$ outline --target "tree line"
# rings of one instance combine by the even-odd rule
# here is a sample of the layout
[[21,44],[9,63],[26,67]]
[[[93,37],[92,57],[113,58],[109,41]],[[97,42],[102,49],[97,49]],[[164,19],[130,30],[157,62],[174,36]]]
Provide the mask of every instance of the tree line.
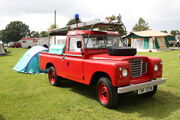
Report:
[[[32,37],[32,38],[47,37],[48,35],[48,31],[57,27],[55,24],[53,24],[47,29],[49,30],[39,32],[37,31],[30,31],[29,26],[24,23],[20,21],[12,21],[4,28],[6,29],[0,30],[0,40],[4,41],[3,42],[7,43],[11,41],[13,42],[17,42],[18,41],[24,37]],[[132,29],[132,31],[140,31],[149,30],[150,28],[147,22],[141,17],[138,20],[138,21]],[[123,36],[124,35],[128,34],[127,33],[126,29],[124,27],[120,27],[118,28],[117,29],[118,33]],[[113,15],[105,18],[105,19],[109,21],[118,20],[118,16]],[[169,32],[173,35],[180,35],[180,31],[178,30],[172,30]],[[76,23],[75,19],[70,19],[66,25],[71,25]],[[163,32],[167,33],[167,30],[160,31]],[[78,23],[80,23],[83,21],[79,20]]]
[[[29,26],[24,23],[20,21],[13,21],[9,23],[5,28],[6,29],[0,30],[0,40],[1,40],[6,43],[11,42],[16,42],[25,37],[37,38],[42,37],[47,37],[48,35],[48,31],[40,31],[42,32],[34,31],[30,31]],[[49,29],[52,27],[54,27],[52,24]]]
[[[132,29],[132,31],[137,32],[137,31],[141,31],[150,30],[150,28],[147,22],[141,17],[138,19],[138,21]],[[109,21],[116,20],[118,16],[113,15],[105,18],[107,19],[105,20],[111,20]],[[178,30],[172,30],[169,32],[173,35],[180,35],[180,31]],[[121,34],[122,35],[126,35],[127,31],[124,30],[126,29],[122,29],[119,31]],[[160,32],[168,33],[168,31],[167,30],[163,30]]]

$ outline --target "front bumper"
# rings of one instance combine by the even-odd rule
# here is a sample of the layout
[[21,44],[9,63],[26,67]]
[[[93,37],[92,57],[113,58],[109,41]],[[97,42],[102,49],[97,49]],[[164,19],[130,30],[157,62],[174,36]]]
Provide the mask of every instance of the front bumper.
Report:
[[125,93],[137,90],[143,88],[149,87],[157,85],[162,84],[166,82],[166,78],[160,78],[158,79],[149,81],[149,82],[140,83],[138,84],[134,84],[122,87],[118,87],[117,89],[117,93],[121,94],[119,93]]

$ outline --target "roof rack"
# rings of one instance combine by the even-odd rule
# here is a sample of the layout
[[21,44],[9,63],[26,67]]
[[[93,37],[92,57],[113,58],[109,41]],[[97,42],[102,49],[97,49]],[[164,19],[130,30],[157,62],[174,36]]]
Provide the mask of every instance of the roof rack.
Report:
[[53,35],[67,35],[67,33],[69,30],[73,30],[77,28],[78,25],[78,29],[83,30],[92,29],[96,28],[109,30],[114,31],[116,30],[114,29],[121,26],[124,24],[120,21],[101,21],[100,19],[96,19],[91,21],[75,24],[71,25],[61,28],[57,28],[50,31],[50,35],[52,36]]

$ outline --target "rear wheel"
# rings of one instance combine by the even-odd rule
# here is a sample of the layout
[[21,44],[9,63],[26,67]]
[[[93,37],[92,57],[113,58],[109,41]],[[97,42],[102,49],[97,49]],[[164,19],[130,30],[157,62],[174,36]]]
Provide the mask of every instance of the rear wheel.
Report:
[[48,72],[49,83],[53,86],[59,86],[60,84],[60,78],[57,76],[55,68],[53,66],[51,67],[50,68]]
[[116,108],[118,105],[118,98],[117,89],[114,87],[113,87],[111,82],[108,77],[102,77],[98,80],[97,87],[97,96],[100,103],[104,106],[108,108]]
[[43,45],[43,47],[48,48],[48,45],[44,44],[46,45]]

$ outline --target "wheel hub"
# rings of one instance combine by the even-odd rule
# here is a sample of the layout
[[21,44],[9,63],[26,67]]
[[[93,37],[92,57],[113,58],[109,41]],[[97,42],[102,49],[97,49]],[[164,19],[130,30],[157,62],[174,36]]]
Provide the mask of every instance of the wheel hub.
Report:
[[108,93],[105,91],[103,91],[102,94],[105,98],[106,97],[108,96],[106,94]]
[[101,103],[106,104],[109,102],[109,93],[108,89],[105,85],[101,84],[100,84],[98,88],[98,95],[101,102]]
[[54,78],[54,73],[52,76],[53,80]]
[[54,84],[55,80],[55,76],[54,73],[55,75],[54,71],[50,70],[49,73],[49,75],[50,79],[49,77],[51,84]]

